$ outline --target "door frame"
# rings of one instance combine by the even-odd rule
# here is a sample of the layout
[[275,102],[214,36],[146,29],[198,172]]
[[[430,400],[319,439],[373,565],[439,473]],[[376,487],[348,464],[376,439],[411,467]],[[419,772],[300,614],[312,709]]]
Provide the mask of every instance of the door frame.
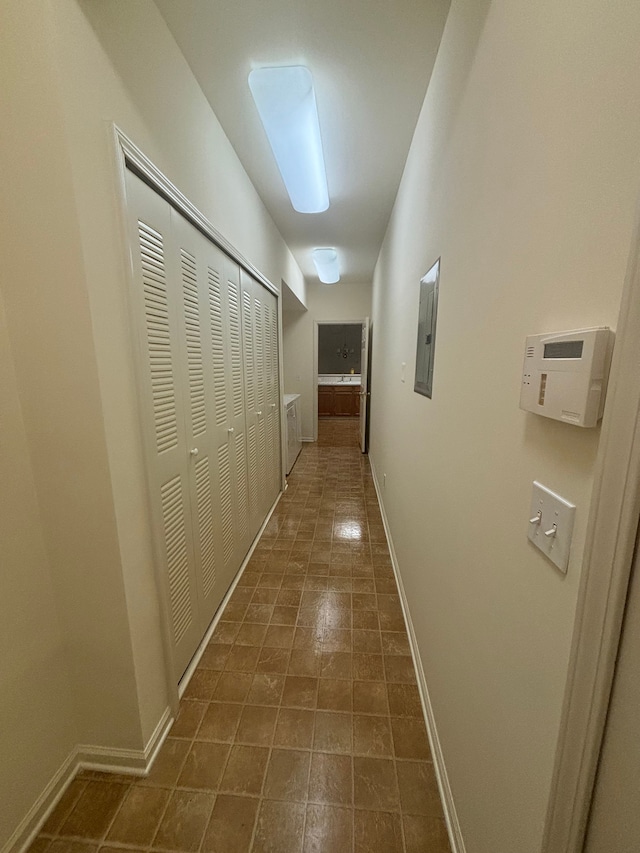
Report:
[[313,352],[313,381],[312,385],[313,391],[313,441],[317,442],[318,438],[318,356],[319,334],[319,326],[324,325],[359,325],[362,327],[368,320],[364,319],[314,320],[314,327]]
[[[131,171],[176,209],[194,226],[250,275],[276,297],[278,322],[279,395],[282,409],[282,375],[283,367],[281,309],[281,294],[277,287],[235,248],[120,128],[114,122],[110,126],[115,170],[118,213],[121,241],[126,257],[126,274],[129,291],[135,287],[133,267],[131,263],[126,184],[126,172]],[[180,695],[193,672],[217,622],[216,615],[179,684],[175,683],[175,668],[173,658],[171,613],[166,581],[161,572],[162,557],[156,535],[152,533],[151,540],[156,586],[159,602],[161,635],[164,654],[164,678],[169,702],[173,716],[177,713]],[[282,493],[283,488],[256,535],[236,576],[220,605],[218,613],[224,608],[266,525]],[[136,329],[132,300],[127,299],[131,329]],[[151,522],[152,517],[151,498],[147,487],[147,514]],[[141,358],[133,357],[136,380],[141,381],[138,374]],[[287,483],[284,471],[285,460],[281,452],[282,484]],[[139,424],[142,432],[144,420],[139,411]]]
[[542,847],[542,853],[582,853],[584,846],[585,834],[612,687],[615,663],[618,651],[640,513],[640,207],[635,225],[621,303],[615,346],[596,465],[586,544],[575,619],[570,661]]

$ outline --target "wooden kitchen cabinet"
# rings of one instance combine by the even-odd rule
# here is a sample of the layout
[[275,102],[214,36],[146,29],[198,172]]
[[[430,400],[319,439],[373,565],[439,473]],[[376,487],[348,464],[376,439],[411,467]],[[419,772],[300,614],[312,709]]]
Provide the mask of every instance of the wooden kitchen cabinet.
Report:
[[359,415],[360,407],[360,397],[361,385],[323,385],[318,387],[318,417],[355,417]]

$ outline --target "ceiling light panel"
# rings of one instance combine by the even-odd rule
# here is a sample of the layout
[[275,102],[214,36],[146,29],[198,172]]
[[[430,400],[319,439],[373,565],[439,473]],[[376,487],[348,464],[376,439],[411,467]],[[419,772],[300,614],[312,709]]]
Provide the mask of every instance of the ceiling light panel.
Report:
[[249,86],[294,210],[303,213],[317,213],[327,210],[329,206],[329,198],[316,101],[311,72],[304,66],[256,68],[249,75]]
[[315,248],[312,253],[313,259],[319,279],[323,283],[330,284],[337,283],[340,279],[340,272],[337,251],[333,248]]

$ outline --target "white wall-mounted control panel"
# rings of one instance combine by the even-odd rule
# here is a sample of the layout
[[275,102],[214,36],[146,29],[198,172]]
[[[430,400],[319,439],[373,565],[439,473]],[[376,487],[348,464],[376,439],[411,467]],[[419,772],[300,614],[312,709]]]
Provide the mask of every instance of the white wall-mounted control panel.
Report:
[[529,540],[549,558],[563,573],[567,572],[576,506],[538,482],[534,481],[531,501],[528,534]]
[[613,343],[613,333],[607,326],[531,336],[526,338],[520,405],[523,410],[583,427],[595,427],[602,416]]

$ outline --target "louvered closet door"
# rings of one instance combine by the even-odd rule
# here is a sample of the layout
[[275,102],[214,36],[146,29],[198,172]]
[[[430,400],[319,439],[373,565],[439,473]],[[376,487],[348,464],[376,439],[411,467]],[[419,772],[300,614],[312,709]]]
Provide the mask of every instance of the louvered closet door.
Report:
[[254,521],[254,531],[261,524],[280,490],[275,487],[274,466],[280,455],[275,453],[274,443],[280,441],[279,426],[279,403],[272,397],[279,392],[276,381],[274,388],[273,373],[277,368],[277,346],[275,352],[272,342],[273,326],[271,318],[275,305],[275,297],[242,270],[241,275],[243,333],[246,386],[246,411],[247,415],[250,516]]
[[227,408],[229,447],[232,470],[234,518],[234,532],[238,565],[242,562],[253,539],[253,529],[250,523],[247,421],[245,399],[245,371],[243,361],[242,316],[242,297],[240,283],[240,270],[238,265],[225,256],[222,295],[225,322],[223,326],[227,396],[226,401]]
[[185,397],[181,374],[180,319],[183,313],[182,294],[174,285],[180,274],[173,246],[169,205],[134,175],[127,171],[127,199],[129,212],[131,254],[134,274],[133,300],[136,317],[136,338],[139,350],[139,391],[144,409],[145,448],[154,526],[158,534],[158,558],[162,566],[172,634],[175,672],[181,675],[202,638],[194,541],[190,517],[189,452],[185,427],[185,407],[192,404]]
[[280,420],[280,397],[279,374],[277,301],[274,295],[265,290],[263,297],[263,325],[265,337],[266,413],[267,500],[271,507],[281,489],[282,476],[281,453]]
[[180,267],[181,321],[179,325],[182,338],[182,382],[187,391],[186,421],[192,525],[202,634],[205,632],[233,577],[233,535],[231,493],[231,478],[227,444],[224,354],[214,347],[215,332],[211,325],[222,322],[221,307],[217,302],[220,289],[216,285],[223,262],[222,252],[172,208],[171,213],[172,231]]

